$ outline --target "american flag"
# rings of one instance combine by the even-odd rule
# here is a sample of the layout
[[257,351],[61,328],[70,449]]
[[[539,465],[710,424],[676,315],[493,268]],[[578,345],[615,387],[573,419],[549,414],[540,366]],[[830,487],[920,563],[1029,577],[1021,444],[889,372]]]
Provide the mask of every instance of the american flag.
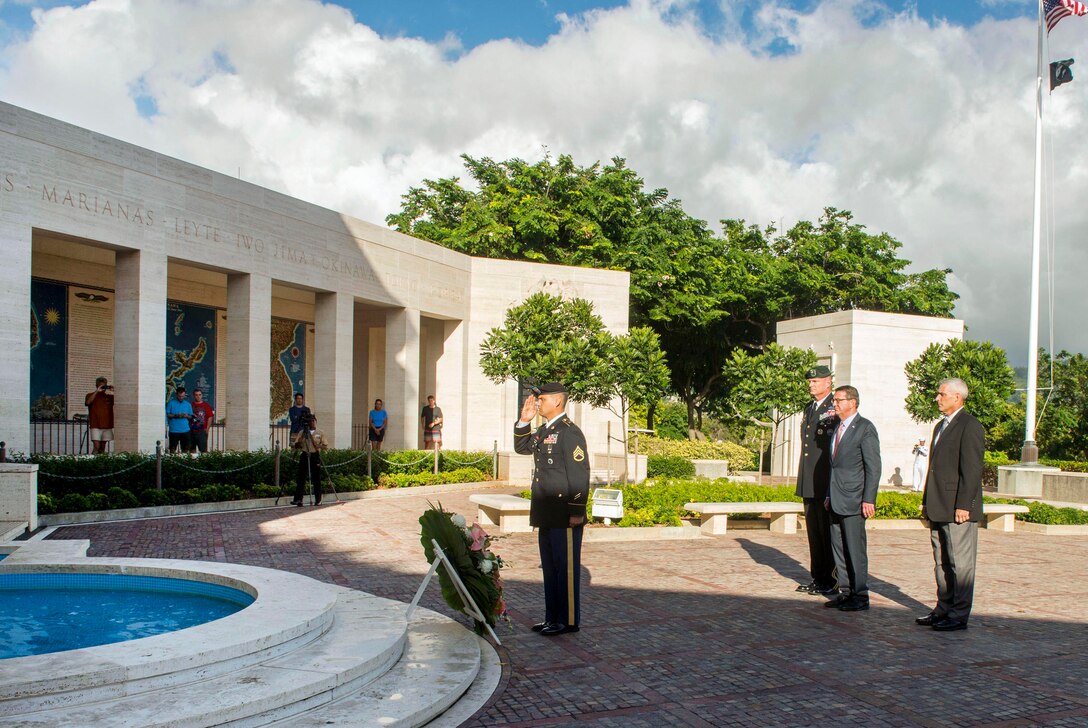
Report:
[[1082,16],[1088,13],[1088,6],[1076,0],[1044,0],[1043,7],[1047,30],[1047,34],[1062,19],[1070,15]]

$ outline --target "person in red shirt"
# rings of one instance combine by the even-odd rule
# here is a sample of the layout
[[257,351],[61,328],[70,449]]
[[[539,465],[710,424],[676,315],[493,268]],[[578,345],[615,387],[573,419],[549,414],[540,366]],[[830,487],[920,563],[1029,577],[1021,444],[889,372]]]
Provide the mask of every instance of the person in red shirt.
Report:
[[193,394],[192,408],[194,416],[191,422],[190,436],[191,440],[191,449],[197,449],[202,453],[207,452],[208,429],[214,422],[214,410],[209,403],[205,402],[203,398],[203,391],[199,388],[195,388]]
[[101,376],[96,379],[94,391],[86,395],[85,403],[89,410],[88,419],[89,435],[93,445],[93,454],[105,454],[107,442],[114,440],[114,386],[109,385],[106,377]]

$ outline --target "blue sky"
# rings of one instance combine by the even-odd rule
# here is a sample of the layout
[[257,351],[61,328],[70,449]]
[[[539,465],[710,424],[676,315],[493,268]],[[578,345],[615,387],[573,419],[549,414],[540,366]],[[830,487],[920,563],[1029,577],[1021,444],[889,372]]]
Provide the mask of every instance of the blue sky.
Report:
[[[577,15],[596,8],[612,8],[627,4],[619,0],[396,0],[341,0],[335,4],[349,9],[357,20],[386,37],[410,36],[438,43],[451,33],[457,36],[466,50],[495,39],[515,39],[533,45],[540,45],[560,29],[559,14]],[[1004,19],[1035,14],[1037,6],[1029,0],[886,0],[882,2],[862,0],[859,7],[872,6],[871,21],[876,22],[887,14],[914,10],[920,18],[933,22],[944,20],[959,25],[972,25],[984,18]],[[722,33],[729,25],[723,6],[745,27],[750,26],[752,16],[764,3],[753,0],[693,0],[689,5],[695,9],[707,33]],[[31,10],[36,7],[82,6],[88,3],[59,0],[0,0],[0,21],[7,27],[7,35],[25,33],[32,27]],[[809,11],[818,3],[813,0],[781,0],[777,5]]]

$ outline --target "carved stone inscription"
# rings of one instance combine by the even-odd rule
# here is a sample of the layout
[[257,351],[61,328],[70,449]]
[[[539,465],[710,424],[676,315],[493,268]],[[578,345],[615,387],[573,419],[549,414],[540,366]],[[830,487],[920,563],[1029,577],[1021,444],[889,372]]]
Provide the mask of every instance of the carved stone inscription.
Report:
[[[123,199],[94,189],[85,189],[48,182],[23,182],[17,172],[0,171],[0,194],[15,193],[21,186],[38,198],[38,202],[68,208],[85,215],[111,218],[123,224],[164,227],[168,234],[221,245],[231,245],[238,250],[257,256],[266,256],[293,268],[308,267],[345,279],[364,280],[380,286],[409,291],[414,290],[418,284],[415,279],[390,273],[380,277],[368,266],[342,259],[337,253],[307,251],[280,240],[265,238],[245,230],[228,230],[209,223],[180,216],[166,217],[136,201]],[[430,289],[433,296],[447,300],[459,302],[463,300],[463,291],[454,287],[440,286]]]

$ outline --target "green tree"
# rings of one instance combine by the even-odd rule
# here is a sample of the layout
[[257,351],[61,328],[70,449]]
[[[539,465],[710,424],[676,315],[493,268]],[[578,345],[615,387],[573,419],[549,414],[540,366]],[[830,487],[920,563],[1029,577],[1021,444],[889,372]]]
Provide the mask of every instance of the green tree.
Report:
[[941,417],[935,399],[941,379],[960,378],[967,384],[969,391],[966,407],[988,430],[999,423],[1007,410],[1007,404],[1015,388],[1015,374],[1008,364],[1004,351],[991,343],[953,339],[945,344],[931,344],[920,356],[905,366],[909,389],[905,402],[906,410],[916,422],[931,422]]
[[[1042,456],[1062,460],[1088,460],[1088,359],[1082,354],[1072,354],[1064,350],[1052,358],[1046,350],[1040,349],[1038,364],[1038,395],[1036,408],[1037,418],[1035,437]],[[1000,419],[988,434],[993,437],[993,445],[988,445],[991,449],[1000,450],[1015,458],[1019,456],[1024,437],[1026,410],[1022,399],[1008,404]]]
[[[811,400],[805,376],[806,371],[817,363],[817,355],[809,350],[781,346],[772,342],[760,354],[752,355],[743,350],[735,350],[722,369],[728,391],[724,401],[726,407],[734,416],[770,430],[771,442],[778,442],[778,431],[784,421],[804,408]],[[762,443],[759,452],[762,459]]]
[[520,304],[507,310],[503,327],[490,330],[481,346],[481,368],[486,377],[497,383],[510,379],[540,382],[561,381],[565,383],[573,400],[595,403],[599,398],[599,368],[611,345],[611,338],[590,302],[577,298],[570,300],[544,293],[536,293]]
[[491,329],[481,347],[481,366],[484,374],[497,384],[508,379],[564,382],[573,400],[608,409],[620,419],[626,453],[626,429],[623,425],[633,404],[644,405],[658,400],[668,389],[669,371],[656,334],[647,327],[634,327],[625,335],[613,335],[605,330],[591,303],[582,299],[569,300],[538,292],[507,311],[503,327]]
[[774,340],[776,321],[849,308],[943,316],[950,316],[956,297],[947,287],[947,269],[906,274],[910,261],[897,257],[901,244],[887,234],[872,235],[853,221],[851,213],[828,207],[817,223],[801,221],[781,235],[773,227],[759,228],[738,220],[723,220],[723,236],[716,236],[703,221],[692,217],[663,189],[646,190],[642,179],[618,156],[605,165],[578,166],[568,154],[530,164],[517,158],[502,162],[463,155],[465,167],[475,190],[464,187],[458,178],[426,180],[403,195],[401,211],[387,216],[387,222],[398,230],[473,255],[625,270],[630,272],[631,324],[653,328],[669,361],[671,389],[687,407],[689,436],[694,437],[701,427],[704,409],[727,392],[722,379],[722,367],[735,349],[757,352]]
[[[1041,403],[1038,410],[1042,413],[1039,427],[1047,456],[1059,459],[1088,460],[1088,357],[1079,353],[1075,354],[1062,350],[1053,360],[1053,389],[1050,397],[1052,408]],[[1050,365],[1049,361],[1040,361],[1040,372],[1047,372]]]

